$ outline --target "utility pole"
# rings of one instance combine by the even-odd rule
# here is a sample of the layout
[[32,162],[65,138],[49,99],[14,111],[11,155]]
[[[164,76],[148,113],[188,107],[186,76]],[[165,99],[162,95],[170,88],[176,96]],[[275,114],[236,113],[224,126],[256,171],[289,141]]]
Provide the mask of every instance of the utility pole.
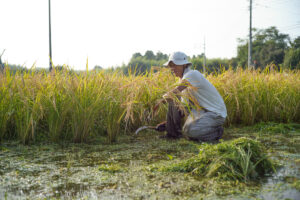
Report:
[[49,4],[48,8],[49,6],[49,70],[51,73],[52,67],[52,50],[51,35],[51,9],[50,0],[48,0]]
[[0,71],[1,73],[4,69],[4,64],[2,62],[2,57],[5,51],[5,48],[0,56]]
[[250,8],[249,6],[250,12],[250,16],[249,31],[249,37],[248,52],[248,69],[251,69],[252,67],[252,0],[250,0]]
[[205,49],[205,36],[204,39],[204,46],[203,44],[204,51],[203,56],[204,54],[203,61],[203,72],[205,75],[206,71],[205,66],[206,66],[206,62]]

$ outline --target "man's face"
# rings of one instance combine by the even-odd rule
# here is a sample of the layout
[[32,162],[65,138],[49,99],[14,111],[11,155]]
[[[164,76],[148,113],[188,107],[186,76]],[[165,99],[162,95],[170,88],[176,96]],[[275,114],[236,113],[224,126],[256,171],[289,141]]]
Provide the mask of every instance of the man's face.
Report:
[[177,65],[172,62],[170,62],[169,65],[168,65],[171,70],[175,75],[176,76],[182,78],[184,70],[184,66],[182,65]]

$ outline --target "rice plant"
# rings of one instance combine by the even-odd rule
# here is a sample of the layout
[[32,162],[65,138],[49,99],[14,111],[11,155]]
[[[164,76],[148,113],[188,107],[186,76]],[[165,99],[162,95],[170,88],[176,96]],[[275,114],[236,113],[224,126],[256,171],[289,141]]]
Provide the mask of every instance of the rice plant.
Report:
[[[12,73],[8,70],[0,74],[0,140],[7,139],[18,139],[24,143],[28,143],[38,138],[48,139],[52,141],[68,140],[74,142],[85,142],[100,134],[107,136],[109,142],[116,141],[119,134],[130,134],[141,125],[153,125],[165,120],[167,106],[161,106],[157,116],[153,117],[153,107],[162,96],[176,86],[178,79],[173,76],[168,69],[162,68],[156,71],[151,71],[143,75],[135,75],[134,71],[126,76],[118,71],[105,73],[89,71],[78,73],[66,70],[48,73],[42,72],[36,72]],[[214,84],[224,99],[228,113],[226,125],[240,124],[249,125],[259,122],[300,122],[300,71],[254,71],[239,69],[235,70],[229,69],[218,74],[214,73],[207,76],[208,80]]]

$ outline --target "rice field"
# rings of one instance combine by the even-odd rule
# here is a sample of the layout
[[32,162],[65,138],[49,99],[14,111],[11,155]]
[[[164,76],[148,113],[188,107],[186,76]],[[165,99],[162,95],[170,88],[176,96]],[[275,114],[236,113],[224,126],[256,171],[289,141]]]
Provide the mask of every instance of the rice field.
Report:
[[[136,76],[134,72],[126,76],[116,71],[112,73],[87,71],[78,74],[67,70],[44,73],[32,71],[27,73],[18,72],[14,74],[7,70],[0,75],[0,140],[15,140],[20,141],[24,144],[29,144],[38,141],[69,141],[77,143],[94,141],[98,136],[104,136],[109,143],[117,142],[119,135],[133,134],[134,130],[142,125],[154,125],[164,120],[167,107],[161,107],[157,116],[152,115],[152,109],[156,102],[161,99],[164,93],[170,90],[178,84],[178,79],[173,76],[168,69],[160,68],[155,70],[143,75]],[[234,70],[222,70],[218,73],[207,75],[207,79],[215,86],[223,97],[228,111],[226,126],[237,125],[252,125],[258,122],[290,122],[300,123],[300,71],[253,71],[240,69]]]
[[[120,72],[88,71],[77,73],[68,70],[54,71],[50,73],[34,71],[13,73],[7,70],[0,74],[0,199],[219,199],[297,199],[300,193],[299,185],[300,97],[300,71],[278,71],[274,70],[254,71],[239,69],[219,70],[219,72],[207,75],[207,79],[214,84],[224,99],[228,112],[223,140],[218,144],[199,143],[182,139],[173,141],[157,139],[162,133],[147,130],[136,136],[133,132],[142,125],[154,125],[165,120],[167,105],[161,106],[157,115],[153,115],[153,106],[161,99],[164,94],[178,85],[178,80],[166,68],[156,68],[146,74],[136,76],[133,70],[127,77]],[[182,107],[189,106],[179,101],[175,101]]]

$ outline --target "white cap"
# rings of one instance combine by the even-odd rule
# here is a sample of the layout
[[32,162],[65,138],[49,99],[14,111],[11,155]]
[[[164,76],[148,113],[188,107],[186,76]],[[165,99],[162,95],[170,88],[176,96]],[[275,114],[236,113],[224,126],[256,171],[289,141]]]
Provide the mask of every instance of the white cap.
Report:
[[191,65],[192,63],[188,61],[188,59],[185,53],[181,52],[177,51],[179,52],[175,52],[170,55],[169,59],[165,64],[164,62],[163,66],[168,66],[171,61],[176,65],[182,65],[187,64]]

